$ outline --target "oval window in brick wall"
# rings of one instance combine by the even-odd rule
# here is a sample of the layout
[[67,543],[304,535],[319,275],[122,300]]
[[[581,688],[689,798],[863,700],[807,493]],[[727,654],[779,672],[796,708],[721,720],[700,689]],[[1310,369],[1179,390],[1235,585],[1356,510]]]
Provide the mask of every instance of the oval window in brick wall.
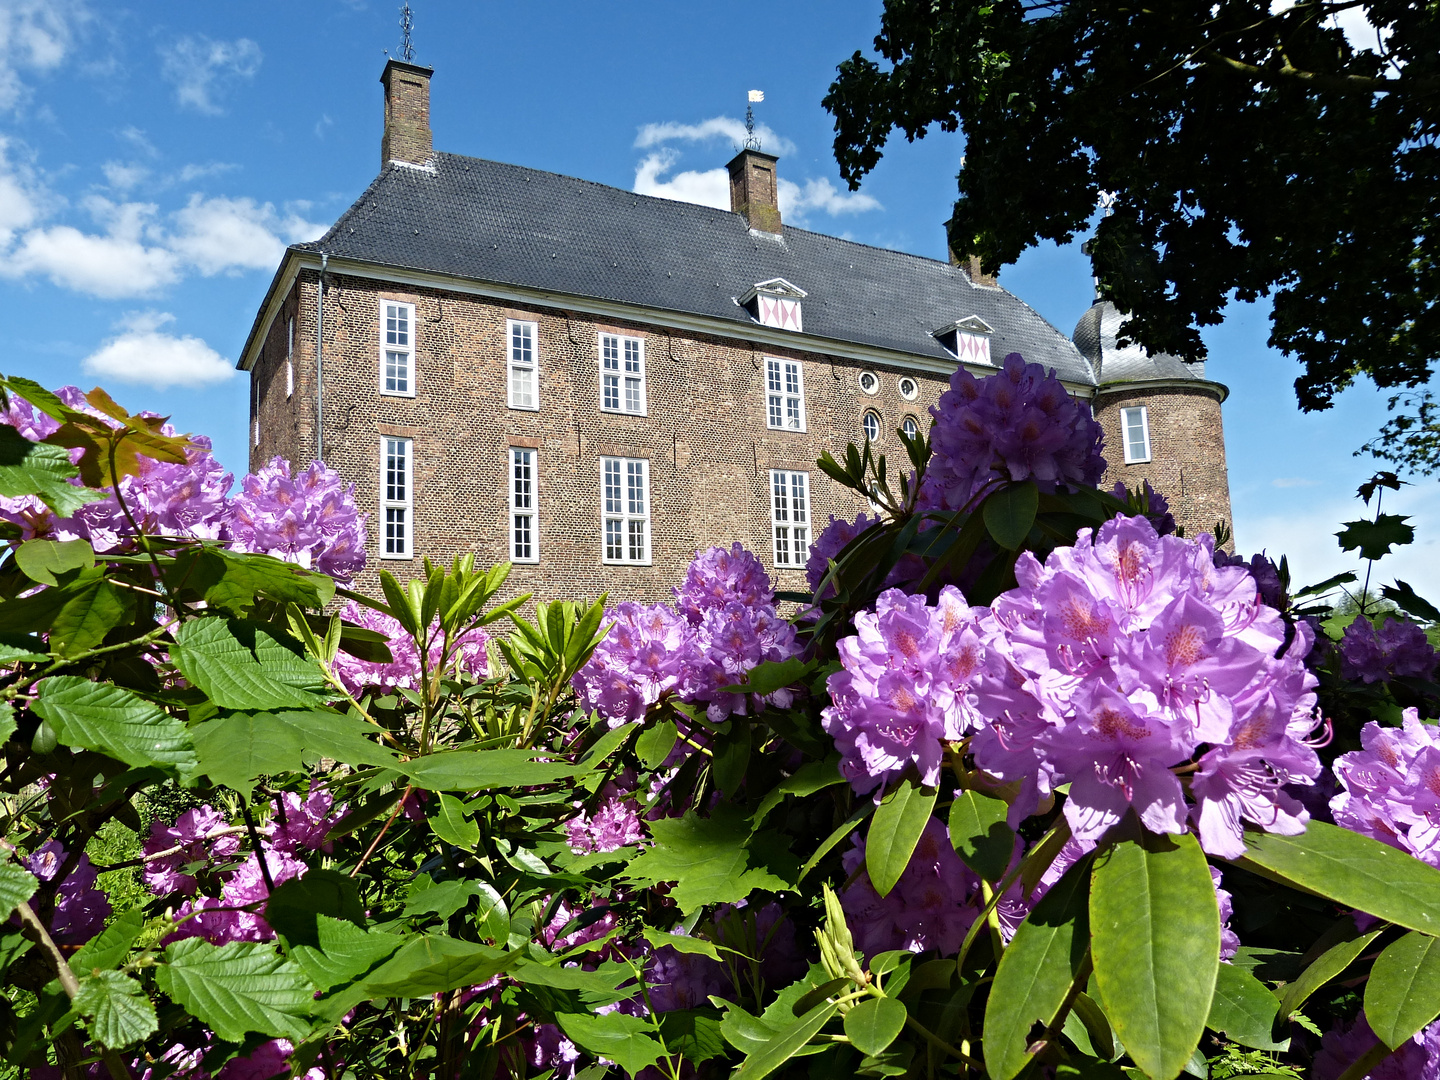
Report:
[[878,440],[880,429],[880,420],[877,414],[872,411],[867,411],[863,414],[862,421],[862,426],[866,439],[872,442]]

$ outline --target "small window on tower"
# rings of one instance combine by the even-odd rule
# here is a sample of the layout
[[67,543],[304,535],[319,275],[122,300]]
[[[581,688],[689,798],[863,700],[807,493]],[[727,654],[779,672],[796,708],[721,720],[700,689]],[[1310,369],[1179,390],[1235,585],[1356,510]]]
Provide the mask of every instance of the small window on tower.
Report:
[[1140,406],[1121,409],[1121,415],[1125,464],[1150,462],[1151,458],[1150,434],[1148,424],[1148,413],[1146,407]]
[[508,362],[509,404],[512,409],[538,410],[538,363],[536,349],[537,323],[527,321],[507,320],[507,331],[509,358]]
[[867,394],[872,395],[876,394],[879,390],[880,382],[878,377],[874,372],[868,371],[863,371],[858,377],[858,383],[862,391]]
[[605,411],[644,415],[646,411],[644,344],[641,338],[607,334],[600,334],[601,391],[601,409]]
[[381,520],[380,557],[384,559],[410,559],[413,553],[413,440],[382,436],[380,450],[380,498]]
[[511,447],[510,452],[511,553],[512,562],[534,563],[539,561],[538,538],[536,527],[535,490],[536,450]]
[[898,389],[900,394],[905,400],[910,401],[914,400],[918,395],[918,384],[915,379],[908,377],[902,377],[898,383]]
[[908,415],[902,421],[902,429],[906,437],[913,439],[917,437],[919,430],[919,426],[915,417]]
[[878,414],[872,411],[866,411],[862,418],[862,425],[865,437],[868,441],[873,442],[878,440],[880,432],[880,420]]
[[601,457],[602,539],[603,562],[648,565],[650,561],[650,526],[648,461],[641,459]]
[[803,377],[801,365],[798,361],[766,358],[766,408],[767,424],[768,428],[802,432],[806,430],[804,404]]

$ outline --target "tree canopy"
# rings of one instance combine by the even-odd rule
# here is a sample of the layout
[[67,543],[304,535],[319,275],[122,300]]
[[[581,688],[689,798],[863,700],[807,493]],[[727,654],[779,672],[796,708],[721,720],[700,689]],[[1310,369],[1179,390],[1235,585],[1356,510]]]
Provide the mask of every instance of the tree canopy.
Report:
[[[1273,297],[1271,345],[1299,359],[1305,369],[1294,385],[1303,410],[1323,409],[1360,374],[1386,389],[1423,386],[1440,351],[1440,274],[1434,252],[1440,213],[1440,6],[1396,0],[1278,3],[1269,0],[1037,2],[1021,0],[887,0],[873,60],[859,51],[843,63],[824,103],[836,119],[835,156],[852,188],[877,164],[892,130],[919,139],[931,127],[964,132],[966,143],[949,241],[957,256],[976,255],[991,273],[1043,238],[1066,244],[1091,221],[1102,192],[1114,195],[1113,212],[1099,223],[1090,255],[1104,294],[1132,316],[1126,333],[1149,349],[1199,361],[1206,355],[1199,328],[1218,323],[1229,298]],[[1393,457],[1430,429],[1419,416],[1371,445]],[[1375,50],[1355,49],[1336,23],[1363,13],[1375,30]],[[1436,452],[1421,452],[1410,465],[1440,464]]]

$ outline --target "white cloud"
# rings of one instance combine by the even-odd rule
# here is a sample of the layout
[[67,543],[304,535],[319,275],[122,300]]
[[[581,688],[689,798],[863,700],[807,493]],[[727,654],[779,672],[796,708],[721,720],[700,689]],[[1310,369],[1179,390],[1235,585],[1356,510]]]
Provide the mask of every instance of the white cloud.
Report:
[[160,328],[175,319],[170,313],[148,311],[129,314],[119,324],[121,333],[105,341],[100,348],[82,361],[84,372],[106,380],[147,385],[162,390],[174,386],[201,388],[225,381],[237,375],[233,365],[196,336],[176,336],[162,332]]
[[0,272],[12,277],[45,276],[58,285],[109,300],[149,294],[178,279],[179,259],[162,245],[145,242],[154,232],[152,221],[156,208],[153,204],[135,203],[116,204],[99,197],[91,197],[84,202],[94,217],[106,227],[103,234],[82,232],[73,226],[61,225],[34,229],[24,234],[16,250],[0,263]]
[[189,183],[204,177],[222,174],[239,167],[233,163],[214,162],[206,164],[188,164],[182,167],[176,178],[181,183]]
[[27,227],[40,217],[34,183],[29,176],[16,171],[7,158],[8,141],[0,136],[0,249],[8,246],[16,231]]
[[110,187],[118,191],[129,191],[144,181],[150,175],[150,170],[145,166],[131,162],[107,161],[102,166],[102,170]]
[[662,149],[645,157],[637,167],[633,190],[638,193],[704,205],[726,210],[730,210],[730,195],[728,173],[724,167],[703,172],[685,171],[665,180],[663,176],[680,157],[674,150]]
[[816,209],[831,215],[853,214],[882,208],[881,204],[872,197],[861,192],[842,192],[827,178],[810,178],[800,185],[781,177],[778,182],[778,199],[782,218],[793,216],[803,221],[806,211]]
[[202,35],[186,35],[162,50],[162,75],[176,85],[176,96],[179,104],[204,114],[216,115],[222,112],[216,98],[225,86],[239,79],[252,77],[259,68],[263,57],[257,42],[242,37],[233,41],[218,41]]
[[[634,146],[643,149],[674,141],[702,142],[718,139],[727,139],[736,147],[742,146],[748,135],[743,121],[731,117],[717,116],[693,125],[675,122],[653,123],[640,127]],[[795,144],[763,124],[757,124],[756,131],[764,151],[779,156],[793,154],[796,150]]]
[[294,214],[281,218],[271,203],[259,204],[248,198],[205,198],[192,194],[187,206],[173,214],[178,230],[170,240],[170,249],[205,276],[248,269],[274,269],[282,256],[287,242],[296,242],[323,234],[324,226],[308,222]]
[[0,0],[0,109],[13,109],[24,101],[28,90],[21,78],[22,71],[49,72],[60,65],[73,43],[77,30],[90,17],[87,7],[79,0]]

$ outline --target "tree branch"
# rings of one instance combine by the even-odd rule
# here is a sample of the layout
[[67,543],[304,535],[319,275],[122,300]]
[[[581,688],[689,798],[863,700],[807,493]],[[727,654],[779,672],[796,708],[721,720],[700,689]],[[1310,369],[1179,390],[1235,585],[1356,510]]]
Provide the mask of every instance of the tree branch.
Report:
[[1295,67],[1286,59],[1283,66],[1278,68],[1263,67],[1226,56],[1211,48],[1205,48],[1196,53],[1213,66],[1223,67],[1272,85],[1283,85],[1290,82],[1297,82],[1323,89],[1347,93],[1404,93],[1418,95],[1433,93],[1440,88],[1440,80],[1428,79],[1387,79],[1306,71]]

